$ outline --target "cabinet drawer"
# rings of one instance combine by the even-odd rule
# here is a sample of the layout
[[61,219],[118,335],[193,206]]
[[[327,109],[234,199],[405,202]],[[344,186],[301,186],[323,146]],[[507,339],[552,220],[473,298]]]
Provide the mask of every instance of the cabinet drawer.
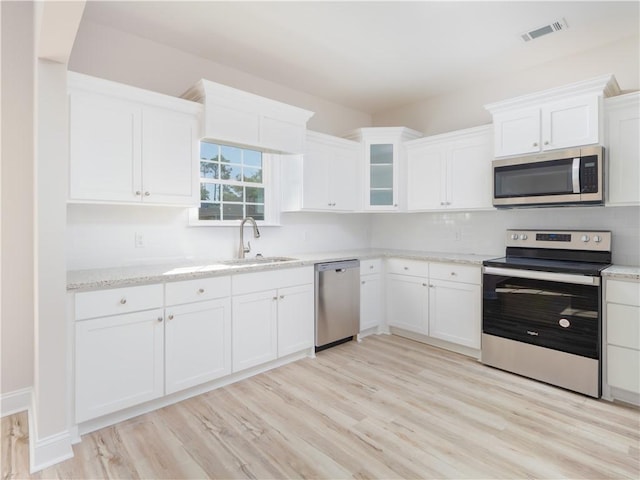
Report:
[[298,285],[309,284],[314,283],[314,268],[310,265],[309,267],[281,269],[263,272],[259,272],[234,275],[231,278],[232,291],[233,295],[238,295]]
[[96,291],[76,293],[75,298],[75,316],[76,320],[127,313],[155,308],[159,308],[163,306],[163,284],[155,284],[141,286],[120,288]]
[[607,382],[610,386],[636,393],[640,393],[640,351],[616,346],[608,346],[607,351]]
[[606,307],[607,319],[607,343],[640,350],[640,307],[608,303]]
[[363,275],[378,273],[380,273],[382,268],[382,259],[371,259],[367,260],[360,260],[360,274]]
[[628,305],[640,306],[640,283],[636,282],[630,282],[614,280],[606,280],[606,301]]
[[223,277],[205,278],[171,283],[167,283],[165,289],[165,299],[166,305],[174,305],[201,301],[227,297],[231,295],[231,280],[229,275]]
[[467,283],[479,285],[481,282],[481,268],[474,266],[449,263],[431,263],[429,269],[430,278],[449,281]]
[[425,261],[394,258],[387,259],[387,273],[424,277],[428,277],[429,273],[429,263]]

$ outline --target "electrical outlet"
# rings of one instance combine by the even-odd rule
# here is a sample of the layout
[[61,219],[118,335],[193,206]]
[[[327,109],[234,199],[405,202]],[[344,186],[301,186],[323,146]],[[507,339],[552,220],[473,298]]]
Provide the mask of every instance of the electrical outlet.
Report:
[[136,232],[135,235],[135,247],[138,248],[144,248],[145,244],[144,238],[142,233]]

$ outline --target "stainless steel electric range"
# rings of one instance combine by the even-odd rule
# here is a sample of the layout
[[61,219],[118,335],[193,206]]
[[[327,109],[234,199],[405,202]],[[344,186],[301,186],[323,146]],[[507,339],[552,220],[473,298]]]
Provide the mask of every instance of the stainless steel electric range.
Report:
[[506,236],[506,257],[484,261],[483,290],[482,363],[591,396],[601,397],[601,332],[602,328],[601,289],[601,271],[611,264],[611,232],[603,231],[508,230]]

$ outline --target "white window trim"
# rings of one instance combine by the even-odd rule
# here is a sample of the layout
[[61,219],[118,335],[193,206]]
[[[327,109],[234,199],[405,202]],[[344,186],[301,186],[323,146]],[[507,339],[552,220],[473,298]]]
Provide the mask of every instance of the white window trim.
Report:
[[[280,155],[262,152],[263,159],[266,160],[263,164],[263,184],[265,191],[265,220],[258,220],[256,223],[260,226],[280,226],[280,179],[281,157]],[[189,209],[188,222],[188,226],[199,227],[227,227],[232,226],[236,227],[240,224],[240,220],[200,220],[198,213],[199,207],[194,207]],[[198,188],[200,185],[200,177],[198,177]]]

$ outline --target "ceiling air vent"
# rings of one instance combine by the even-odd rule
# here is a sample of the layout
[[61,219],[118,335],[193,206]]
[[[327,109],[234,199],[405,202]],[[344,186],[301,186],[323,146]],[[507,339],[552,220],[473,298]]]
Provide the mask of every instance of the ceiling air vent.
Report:
[[535,39],[545,35],[567,29],[568,25],[565,19],[563,17],[562,19],[555,21],[551,23],[521,34],[521,37],[524,42],[528,42]]

